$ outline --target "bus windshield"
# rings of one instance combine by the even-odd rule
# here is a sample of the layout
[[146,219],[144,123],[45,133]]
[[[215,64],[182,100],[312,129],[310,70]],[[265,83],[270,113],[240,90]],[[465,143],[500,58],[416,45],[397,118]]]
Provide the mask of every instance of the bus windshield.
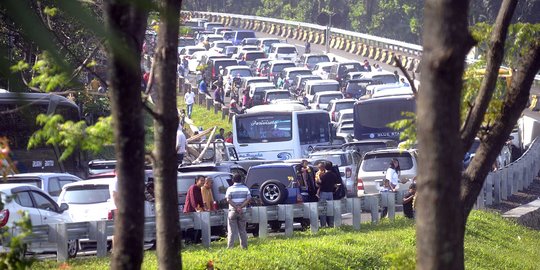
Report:
[[416,112],[416,105],[415,100],[409,96],[402,98],[384,98],[378,99],[376,98],[358,102],[354,107],[354,122],[355,130],[354,135],[356,140],[379,138],[383,138],[398,139],[400,132],[388,127],[389,124],[405,118],[403,114],[405,112]]
[[36,123],[36,117],[40,114],[45,114],[49,113],[60,114],[66,121],[70,120],[76,122],[80,120],[78,107],[74,104],[63,101],[56,102],[48,99],[46,94],[34,94],[28,95],[22,94],[14,97],[14,94],[10,93],[5,95],[0,95],[0,113],[2,111],[0,125],[0,137],[5,137],[9,140],[9,144],[12,154],[12,158],[16,163],[17,170],[21,173],[26,172],[55,172],[64,171],[77,174],[76,162],[74,157],[70,157],[61,163],[58,159],[61,154],[61,149],[50,146],[43,145],[37,148],[27,150],[28,142],[33,133],[40,128]]
[[279,114],[271,113],[273,114],[257,115],[236,118],[236,126],[238,139],[238,143],[248,143],[271,142],[277,142],[288,141],[292,139],[291,126],[291,121],[292,119],[291,114]]

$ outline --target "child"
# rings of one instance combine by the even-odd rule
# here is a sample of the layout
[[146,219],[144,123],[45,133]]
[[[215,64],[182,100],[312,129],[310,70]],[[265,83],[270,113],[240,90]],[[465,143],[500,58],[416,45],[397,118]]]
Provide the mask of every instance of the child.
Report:
[[414,218],[413,201],[413,199],[416,193],[416,184],[414,183],[410,185],[410,186],[407,193],[404,195],[403,200],[403,211],[405,216],[412,219]]

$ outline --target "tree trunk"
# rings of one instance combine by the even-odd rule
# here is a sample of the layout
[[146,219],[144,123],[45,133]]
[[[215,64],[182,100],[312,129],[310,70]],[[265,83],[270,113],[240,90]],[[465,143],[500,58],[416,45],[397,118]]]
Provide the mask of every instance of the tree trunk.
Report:
[[468,31],[467,24],[468,0],[425,0],[423,57],[421,71],[421,88],[418,103],[418,125],[419,155],[418,203],[417,212],[417,269],[464,269],[463,239],[465,222],[464,211],[459,199],[462,160],[459,134],[460,122],[460,98],[462,86],[462,76],[465,65],[465,57],[474,42]]
[[135,4],[130,2],[110,0],[105,2],[106,22],[113,38],[108,41],[108,70],[113,120],[114,124],[115,147],[117,160],[116,171],[118,179],[118,190],[119,198],[117,206],[118,212],[115,222],[115,234],[114,251],[112,261],[112,269],[140,269],[143,258],[144,208],[144,132],[140,84],[141,72],[139,65],[142,45],[147,19],[147,11],[143,10]]
[[176,144],[176,132],[179,120],[177,110],[176,87],[177,75],[176,71],[178,59],[177,52],[181,1],[175,0],[163,0],[159,2],[160,12],[160,23],[158,35],[158,44],[154,55],[156,78],[156,87],[159,99],[155,107],[156,118],[154,122],[155,132],[154,168],[155,178],[157,246],[158,263],[160,269],[177,269],[182,267],[180,249],[179,221],[177,187],[177,161],[175,148]]

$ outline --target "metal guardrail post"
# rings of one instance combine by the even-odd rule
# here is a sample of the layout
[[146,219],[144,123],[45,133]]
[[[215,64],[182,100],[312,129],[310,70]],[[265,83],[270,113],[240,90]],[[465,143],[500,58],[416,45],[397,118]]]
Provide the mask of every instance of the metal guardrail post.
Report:
[[292,236],[293,232],[293,205],[278,205],[278,220],[283,221],[284,221],[285,225],[285,236],[288,237]]
[[510,167],[507,167],[507,169],[502,171],[501,175],[501,200],[507,200],[508,196],[508,168]]
[[259,226],[259,238],[261,238],[263,239],[268,237],[268,221],[267,208],[265,207],[255,207],[257,210]]
[[485,204],[489,206],[489,205],[493,205],[493,183],[494,173],[489,173],[486,180],[484,184],[485,196]]
[[495,204],[497,204],[501,202],[502,195],[500,194],[502,193],[501,188],[501,171],[498,171],[493,174],[494,191],[494,195],[493,199]]
[[89,236],[90,240],[95,240],[97,245],[97,257],[106,257],[107,255],[107,239],[106,226],[106,222],[105,220],[102,220],[98,221],[93,221],[89,222]]
[[341,200],[334,200],[333,202],[332,200],[333,206],[334,227],[340,227],[342,224],[342,209]]
[[352,213],[352,225],[355,230],[360,230],[361,224],[361,215],[362,211],[361,202],[361,198],[348,198],[347,201],[348,207],[347,211]]
[[68,246],[67,227],[66,223],[61,223],[59,224],[54,224],[55,228],[54,232],[54,236],[57,247],[57,261],[60,262],[64,262],[68,260]]
[[371,219],[372,223],[378,223],[380,217],[379,214],[379,197],[377,196],[369,196],[368,199],[370,201],[369,206],[370,204],[371,215]]
[[309,202],[311,203],[306,203],[304,204],[305,208],[304,207],[304,212],[308,211],[309,215],[310,224],[310,228],[312,233],[317,233],[319,229],[319,217],[318,206],[318,202]]
[[194,229],[199,230],[201,230],[202,242],[203,246],[208,247],[210,246],[210,242],[211,238],[210,237],[211,231],[210,216],[210,212],[195,212],[197,213],[193,213],[194,225]]

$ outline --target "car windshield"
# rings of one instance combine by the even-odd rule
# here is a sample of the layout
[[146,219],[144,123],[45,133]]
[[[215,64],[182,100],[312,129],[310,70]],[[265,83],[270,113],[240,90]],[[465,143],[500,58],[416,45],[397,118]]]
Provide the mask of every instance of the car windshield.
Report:
[[401,170],[408,170],[413,167],[413,163],[411,155],[407,152],[403,152],[401,153],[384,153],[366,154],[362,163],[362,169],[367,172],[378,171],[385,171],[389,168],[389,164],[392,158],[397,158],[399,162]]
[[323,95],[325,96],[321,96],[319,100],[319,103],[326,104],[328,104],[331,100],[340,99],[342,98],[342,95]]
[[346,166],[348,165],[347,158],[345,154],[338,154],[320,153],[313,153],[308,156],[309,159],[324,159],[330,161],[335,165],[340,166]]
[[295,67],[295,64],[293,63],[284,63],[282,64],[275,64],[273,67],[273,73],[277,73],[281,72],[284,68],[291,67]]
[[66,188],[65,195],[64,193],[63,201],[69,204],[91,204],[107,202],[110,198],[109,185],[80,185]]
[[264,53],[262,52],[256,52],[252,53],[249,53],[245,55],[246,59],[244,60],[251,61],[258,59],[263,58],[265,58],[266,57]]

